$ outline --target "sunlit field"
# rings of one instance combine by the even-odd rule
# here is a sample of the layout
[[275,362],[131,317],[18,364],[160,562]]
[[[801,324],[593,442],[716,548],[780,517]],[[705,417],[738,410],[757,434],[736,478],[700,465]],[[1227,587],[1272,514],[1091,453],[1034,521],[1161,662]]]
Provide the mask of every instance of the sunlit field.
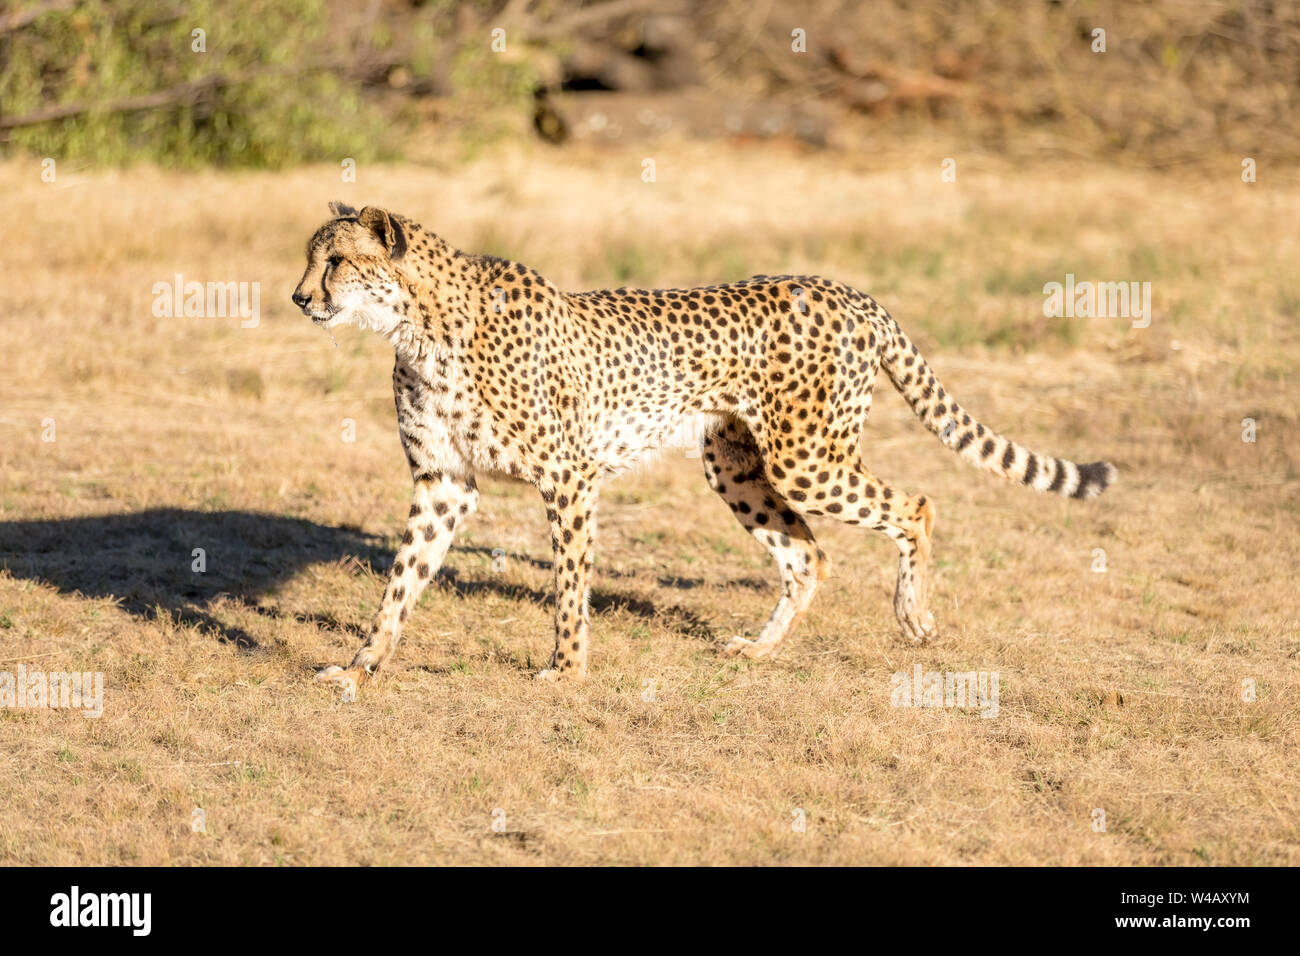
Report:
[[[61,170],[49,184],[35,159],[0,166],[6,225],[0,328],[0,669],[103,672],[103,716],[46,708],[0,708],[0,864],[322,864],[499,863],[1300,864],[1297,702],[1300,697],[1300,484],[1296,371],[1300,358],[1300,177],[1271,173],[1245,184],[1235,163],[1153,173],[962,154],[953,183],[941,177],[941,146],[839,156],[784,147],[675,143],[655,149],[656,181],[644,182],[641,151],[505,149],[459,165],[364,167],[342,184],[337,164],[270,173]],[[597,553],[589,678],[579,685],[534,682],[552,648],[550,538],[535,490],[482,477],[482,502],[414,616],[392,666],[350,701],[312,680],[317,667],[349,661],[378,602],[406,517],[411,482],[395,430],[389,345],[370,332],[317,330],[288,301],[330,199],[384,205],[422,222],[462,249],[521,259],[567,289],[704,284],[762,273],[828,274],[872,294],[897,317],[959,400],[988,424],[1041,453],[1117,463],[1119,484],[1093,502],[1046,497],[971,470],[926,432],[882,376],[862,443],[863,461],[892,486],[937,501],[933,602],[940,639],[923,647],[903,639],[891,608],[897,552],[885,537],[822,519],[813,526],[834,567],[798,632],[766,663],[720,657],[729,637],[755,634],[777,599],[777,571],[704,482],[699,460],[676,448],[604,487]],[[892,707],[892,675],[922,672],[997,672],[997,709]],[[1150,319],[1044,316],[1045,283],[1150,282]],[[254,316],[159,316],[157,283],[257,283]]]

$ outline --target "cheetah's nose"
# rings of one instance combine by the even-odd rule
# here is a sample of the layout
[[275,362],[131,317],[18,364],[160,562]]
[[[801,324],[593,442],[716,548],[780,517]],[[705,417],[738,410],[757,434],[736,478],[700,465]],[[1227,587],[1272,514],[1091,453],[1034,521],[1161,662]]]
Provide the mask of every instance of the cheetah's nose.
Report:
[[292,302],[300,308],[305,308],[309,300],[309,297],[296,289],[292,296]]

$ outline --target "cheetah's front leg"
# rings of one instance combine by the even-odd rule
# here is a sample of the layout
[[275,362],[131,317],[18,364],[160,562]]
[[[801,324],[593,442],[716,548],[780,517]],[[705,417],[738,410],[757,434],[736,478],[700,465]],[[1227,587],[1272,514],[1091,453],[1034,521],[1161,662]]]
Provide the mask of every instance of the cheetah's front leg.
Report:
[[589,578],[593,560],[594,527],[596,490],[591,480],[576,477],[557,488],[544,487],[542,491],[551,525],[555,582],[555,647],[550,665],[536,675],[542,680],[579,679],[585,677],[589,645],[588,600]]
[[319,671],[317,680],[331,682],[353,691],[364,676],[374,676],[393,654],[400,639],[402,625],[444,560],[458,524],[475,510],[479,494],[472,476],[457,477],[435,472],[419,475],[416,480],[407,528],[393,564],[380,608],[372,620],[366,641],[347,669],[334,665]]

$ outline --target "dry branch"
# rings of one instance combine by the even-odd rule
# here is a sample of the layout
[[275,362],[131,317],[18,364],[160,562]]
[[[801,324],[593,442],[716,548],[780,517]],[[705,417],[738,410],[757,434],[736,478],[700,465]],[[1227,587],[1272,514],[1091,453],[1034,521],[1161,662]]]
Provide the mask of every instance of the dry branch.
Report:
[[15,32],[29,25],[46,14],[71,9],[75,4],[76,0],[47,0],[47,2],[26,8],[16,8],[6,15],[0,15],[0,35]]
[[82,102],[49,107],[20,116],[0,117],[0,129],[20,128],[82,115],[131,112],[160,108],[175,108],[193,104],[224,88],[242,85],[272,76],[295,76],[307,73],[342,69],[350,75],[365,80],[401,61],[402,57],[396,54],[384,54],[323,61],[307,65],[266,69],[231,77],[219,74],[151,93],[104,102]]

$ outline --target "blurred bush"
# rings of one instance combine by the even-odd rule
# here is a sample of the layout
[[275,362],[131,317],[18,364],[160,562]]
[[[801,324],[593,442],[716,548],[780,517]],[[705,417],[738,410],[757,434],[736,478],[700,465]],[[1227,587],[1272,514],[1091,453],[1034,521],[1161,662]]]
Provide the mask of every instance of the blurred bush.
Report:
[[1118,157],[1156,166],[1201,160],[1214,154],[1300,159],[1300,5],[1269,0],[927,0],[814,0],[796,5],[720,0],[476,0],[460,4],[449,0],[140,0],[14,0],[0,11],[0,149],[107,163],[144,159],[183,166],[207,163],[278,166],[301,161],[423,156],[421,144],[453,138],[473,144],[533,128],[546,140],[631,138],[674,130],[694,136],[788,137],[857,149],[875,135],[921,132],[1011,153]]
[[514,65],[445,43],[461,13],[476,6],[451,3],[357,4],[327,0],[202,0],[198,2],[83,0],[47,0],[0,12],[0,129],[6,149],[108,165],[143,159],[173,165],[217,164],[276,167],[303,161],[400,157],[406,134],[420,119],[401,110],[402,99],[440,91],[438,77],[459,64],[459,87],[488,104],[531,101],[532,82]]

